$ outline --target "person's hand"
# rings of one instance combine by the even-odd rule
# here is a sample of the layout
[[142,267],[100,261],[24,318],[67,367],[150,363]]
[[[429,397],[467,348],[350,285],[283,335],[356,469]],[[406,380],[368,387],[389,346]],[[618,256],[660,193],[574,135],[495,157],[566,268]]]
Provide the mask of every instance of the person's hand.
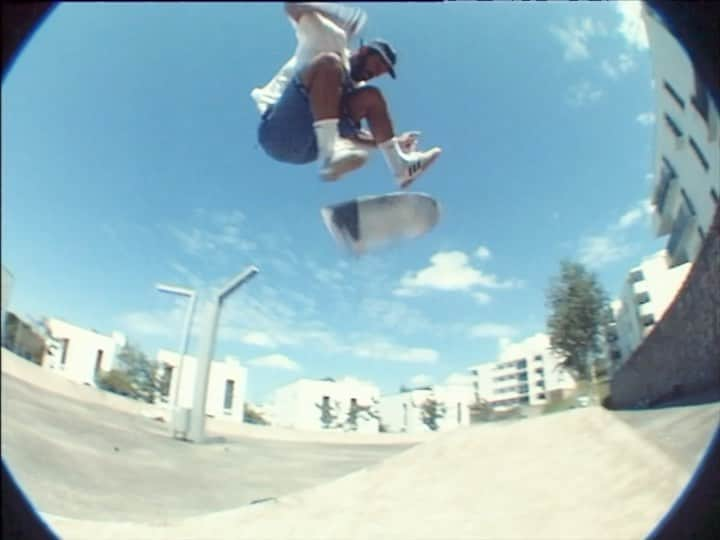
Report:
[[421,132],[417,131],[409,131],[402,134],[398,136],[398,143],[402,151],[407,153],[412,152],[416,150],[418,140]]

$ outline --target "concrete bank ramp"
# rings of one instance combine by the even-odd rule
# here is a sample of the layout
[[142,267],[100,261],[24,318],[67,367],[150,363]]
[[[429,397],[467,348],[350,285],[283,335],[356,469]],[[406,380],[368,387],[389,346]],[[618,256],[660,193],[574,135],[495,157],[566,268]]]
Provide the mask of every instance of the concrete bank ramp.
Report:
[[477,426],[452,432],[398,454],[373,467],[349,475],[332,482],[272,501],[189,519],[159,527],[127,523],[89,522],[45,516],[63,539],[217,539],[403,539],[573,539],[588,538],[629,539],[646,537],[680,494],[692,474],[611,413],[597,406],[516,422]]

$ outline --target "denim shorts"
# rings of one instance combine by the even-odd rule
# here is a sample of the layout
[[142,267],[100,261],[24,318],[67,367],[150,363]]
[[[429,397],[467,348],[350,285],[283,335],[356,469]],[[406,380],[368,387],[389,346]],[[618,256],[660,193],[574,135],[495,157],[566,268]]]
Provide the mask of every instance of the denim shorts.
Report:
[[[277,161],[296,164],[306,164],[314,161],[319,157],[315,132],[313,125],[314,120],[307,91],[297,75],[291,79],[279,100],[268,108],[263,115],[258,130],[258,142],[267,154]],[[339,132],[342,137],[351,137],[360,129],[360,125],[355,123],[346,108],[345,101],[350,94],[360,90],[344,85],[343,95],[341,99],[341,114],[339,120]]]

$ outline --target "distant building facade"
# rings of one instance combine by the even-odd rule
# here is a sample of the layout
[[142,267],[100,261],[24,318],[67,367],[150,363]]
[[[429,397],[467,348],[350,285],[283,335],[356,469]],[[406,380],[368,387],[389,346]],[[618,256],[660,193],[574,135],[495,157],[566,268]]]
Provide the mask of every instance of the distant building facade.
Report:
[[[324,379],[320,380],[303,378],[275,390],[270,401],[266,407],[272,424],[283,427],[311,431],[334,430],[355,431],[367,433],[375,433],[379,431],[380,422],[376,415],[380,391],[374,384],[348,378],[336,380],[332,379]],[[350,412],[359,408],[369,408],[368,412],[360,412],[353,417]]]
[[620,306],[616,316],[617,346],[619,353],[617,368],[624,363],[662,317],[684,282],[691,267],[690,261],[674,267],[672,257],[665,249],[643,259],[640,265],[630,270],[624,284],[620,298]]
[[558,365],[563,360],[551,351],[549,335],[539,333],[517,343],[510,343],[504,347],[497,361],[474,366],[470,368],[474,393],[482,400],[497,408],[520,406],[538,406],[546,404],[551,393],[564,395],[576,388],[575,379]]
[[394,394],[384,395],[380,397],[378,408],[384,430],[390,432],[398,432],[415,433],[431,431],[431,409],[425,409],[424,405],[433,399],[437,404],[439,414],[435,421],[437,431],[450,431],[470,424],[470,406],[474,401],[474,392],[471,385],[433,385],[428,387],[410,389]]
[[117,355],[127,343],[126,337],[121,332],[113,332],[110,336],[91,330],[83,328],[57,318],[48,318],[45,323],[48,334],[46,351],[42,362],[43,366],[58,373],[71,380],[96,387],[97,379],[102,373],[107,373],[121,367]]
[[[206,414],[215,417],[223,417],[242,422],[244,418],[244,408],[247,392],[248,370],[232,357],[228,357],[223,361],[211,361],[208,384],[206,407]],[[157,354],[157,359],[160,369],[169,381],[167,400],[171,406],[174,402],[175,393],[179,390],[178,399],[178,407],[192,410],[196,378],[197,358],[187,355],[183,356],[182,363],[182,368],[180,372],[180,354],[171,351],[160,349]]]

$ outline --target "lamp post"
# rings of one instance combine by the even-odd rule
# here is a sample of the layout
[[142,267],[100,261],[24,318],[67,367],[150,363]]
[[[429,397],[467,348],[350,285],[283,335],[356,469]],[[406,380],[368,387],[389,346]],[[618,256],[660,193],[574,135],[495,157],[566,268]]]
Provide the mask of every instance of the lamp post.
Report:
[[[187,352],[192,319],[195,307],[196,299],[196,292],[190,289],[162,284],[157,284],[156,289],[161,292],[187,297],[189,298],[188,306],[186,311],[179,351],[179,358],[176,377],[171,389],[172,399],[171,401],[173,416],[178,407],[179,396],[184,357]],[[171,428],[174,434],[175,430],[174,422],[171,422]]]
[[256,275],[259,271],[257,267],[251,266],[232,279],[212,298],[211,311],[205,345],[203,353],[198,359],[195,377],[195,386],[191,421],[188,439],[195,442],[202,442],[205,435],[205,415],[209,375],[212,359],[214,355],[214,351],[220,313],[224,300],[242,285]]

